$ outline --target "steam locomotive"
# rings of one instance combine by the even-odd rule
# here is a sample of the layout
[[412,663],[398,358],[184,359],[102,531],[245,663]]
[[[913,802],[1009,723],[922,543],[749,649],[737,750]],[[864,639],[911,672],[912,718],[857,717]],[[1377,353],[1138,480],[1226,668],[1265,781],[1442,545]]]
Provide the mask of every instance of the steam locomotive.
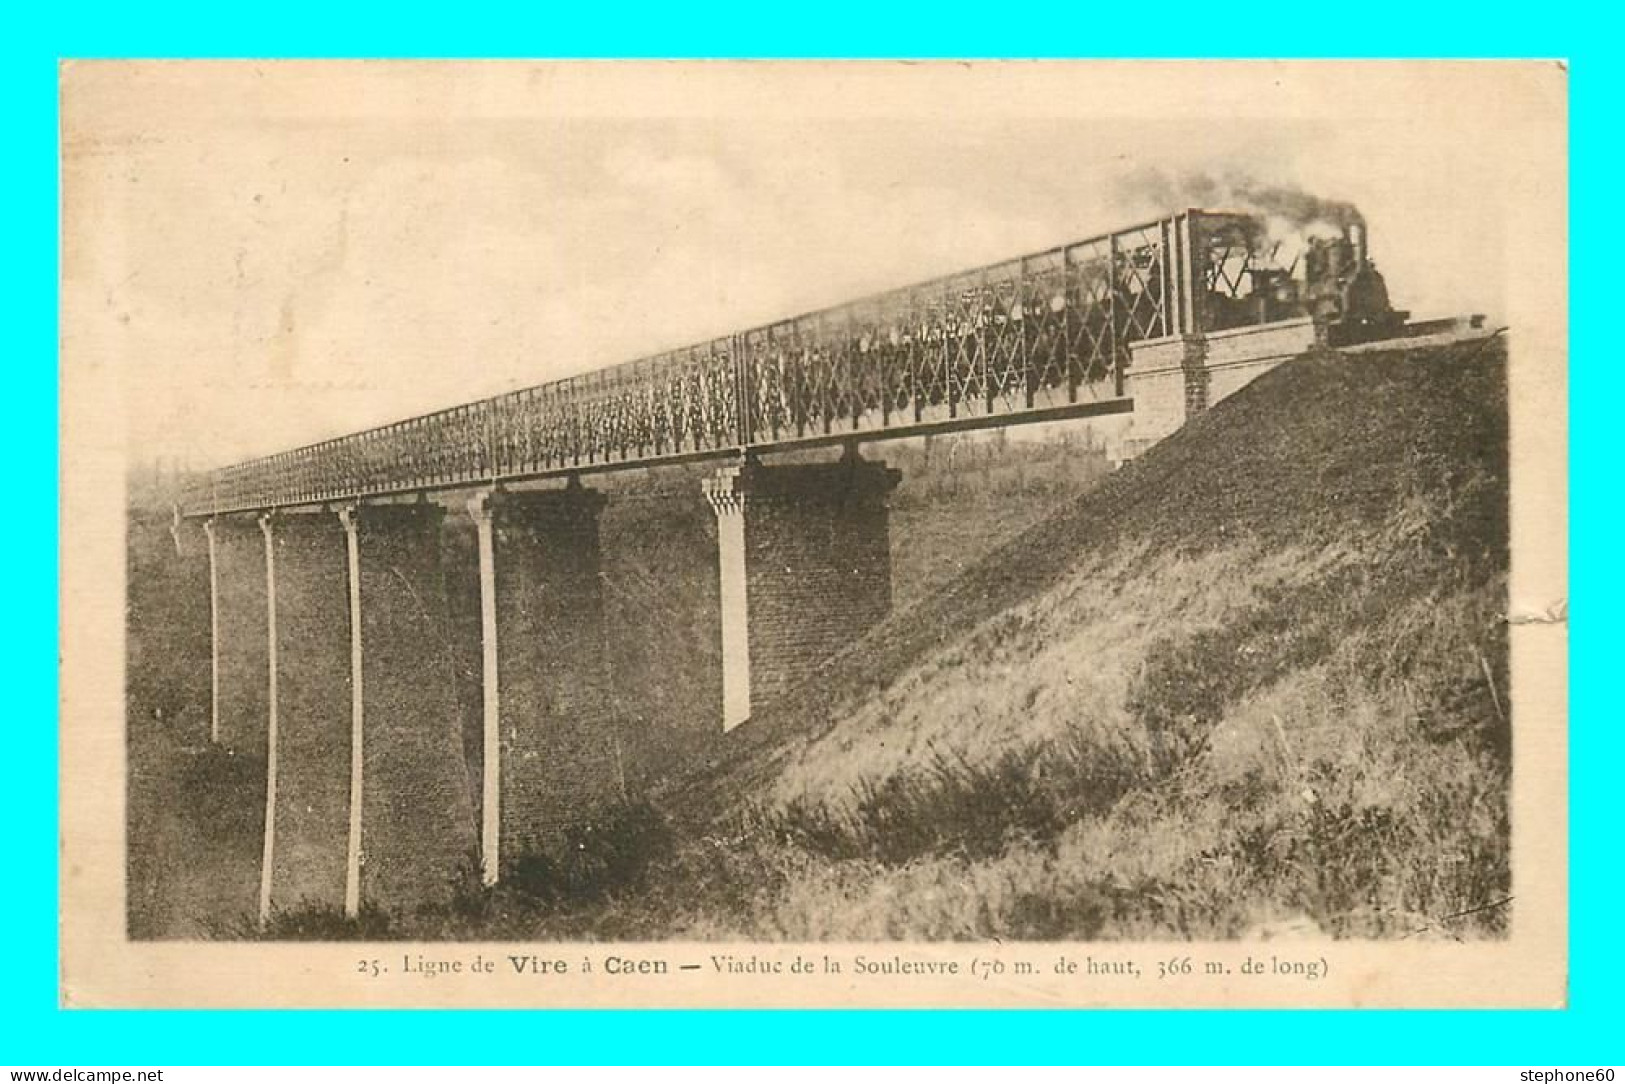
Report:
[[[1219,215],[1203,214],[1209,263],[1201,298],[1200,328],[1213,331],[1304,316],[1312,317],[1323,328],[1330,345],[1342,345],[1390,337],[1402,327],[1410,313],[1393,309],[1385,281],[1368,254],[1366,224],[1351,212],[1335,233],[1293,237],[1287,242],[1270,239],[1266,220],[1253,215]],[[1229,276],[1224,273],[1225,248],[1232,243],[1247,254],[1246,263]],[[1289,256],[1282,251],[1291,242],[1301,246]]]

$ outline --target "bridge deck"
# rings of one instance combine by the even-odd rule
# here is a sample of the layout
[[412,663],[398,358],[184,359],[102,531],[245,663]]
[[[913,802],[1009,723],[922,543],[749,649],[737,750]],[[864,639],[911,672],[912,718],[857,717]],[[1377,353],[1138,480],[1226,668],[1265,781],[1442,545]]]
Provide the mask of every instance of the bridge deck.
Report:
[[201,515],[658,465],[715,457],[1127,412],[1133,408],[1123,389],[1131,342],[1195,331],[1204,323],[1203,299],[1223,290],[1237,295],[1253,254],[1254,233],[1247,216],[1189,212],[611,368],[472,403],[221,469],[185,500],[184,514]]

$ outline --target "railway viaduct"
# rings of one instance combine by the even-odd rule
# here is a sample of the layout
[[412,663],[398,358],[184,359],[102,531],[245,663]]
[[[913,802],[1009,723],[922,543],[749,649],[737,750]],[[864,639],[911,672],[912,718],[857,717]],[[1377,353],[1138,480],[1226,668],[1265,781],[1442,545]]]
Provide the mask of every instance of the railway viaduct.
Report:
[[[1283,268],[1278,245],[1251,216],[1190,210],[1147,224],[645,359],[217,470],[177,508],[177,539],[190,534],[207,553],[212,637],[211,740],[266,758],[259,917],[302,905],[405,907],[443,897],[472,862],[487,885],[499,881],[520,857],[558,848],[563,830],[615,795],[599,520],[607,495],[589,484],[601,473],[709,460],[715,468],[696,494],[716,516],[723,696],[718,732],[732,729],[886,614],[891,603],[888,499],[901,474],[860,454],[860,445],[931,433],[1132,413],[1131,452],[1154,442],[1278,362],[1324,341],[1336,318],[1350,328],[1352,313],[1328,310],[1367,264],[1363,236],[1309,244],[1309,255]],[[446,575],[456,560],[477,563],[481,724],[467,750],[453,688]],[[468,516],[477,544],[470,556],[447,552],[440,529],[446,516]],[[779,453],[824,447],[841,452],[827,461],[784,463]]]

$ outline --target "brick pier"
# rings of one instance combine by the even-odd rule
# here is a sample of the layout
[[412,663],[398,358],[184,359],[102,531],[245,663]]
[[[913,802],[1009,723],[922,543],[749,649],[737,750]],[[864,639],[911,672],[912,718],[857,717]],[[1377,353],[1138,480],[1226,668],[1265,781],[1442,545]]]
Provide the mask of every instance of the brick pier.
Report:
[[756,709],[813,673],[829,656],[886,616],[891,604],[888,496],[902,477],[897,470],[850,455],[836,463],[772,466],[751,462],[725,468],[704,482],[704,491],[717,516],[723,641],[724,731],[740,724]]
[[599,517],[606,500],[603,494],[574,485],[562,489],[476,495],[468,504],[480,536],[485,733],[482,773],[482,872],[488,883],[526,855],[557,855],[566,828],[589,818],[596,809],[622,796],[620,755],[611,695],[601,576]]

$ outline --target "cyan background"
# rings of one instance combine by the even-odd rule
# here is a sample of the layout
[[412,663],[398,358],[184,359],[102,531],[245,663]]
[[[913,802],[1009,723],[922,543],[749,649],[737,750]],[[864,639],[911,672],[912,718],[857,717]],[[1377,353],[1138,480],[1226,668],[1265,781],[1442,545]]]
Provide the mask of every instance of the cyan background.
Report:
[[[1621,237],[1611,212],[1618,192],[1619,15],[1603,6],[1391,3],[1256,4],[944,3],[892,7],[870,2],[701,10],[697,5],[441,6],[403,1],[369,9],[329,3],[117,5],[66,1],[13,7],[0,34],[5,207],[6,404],[2,407],[14,525],[4,538],[0,672],[12,693],[0,779],[7,873],[0,889],[0,1063],[15,1065],[304,1063],[631,1062],[1496,1063],[1531,1064],[1623,1062],[1619,924],[1621,731],[1606,674],[1621,586],[1605,571],[1622,535],[1619,503],[1607,500],[1618,454],[1603,413],[1612,405],[1602,300],[1625,287]],[[1572,327],[1571,1006],[1567,1011],[1479,1012],[288,1012],[58,1011],[56,972],[56,590],[57,518],[57,60],[64,57],[401,56],[1541,56],[1571,61]]]

